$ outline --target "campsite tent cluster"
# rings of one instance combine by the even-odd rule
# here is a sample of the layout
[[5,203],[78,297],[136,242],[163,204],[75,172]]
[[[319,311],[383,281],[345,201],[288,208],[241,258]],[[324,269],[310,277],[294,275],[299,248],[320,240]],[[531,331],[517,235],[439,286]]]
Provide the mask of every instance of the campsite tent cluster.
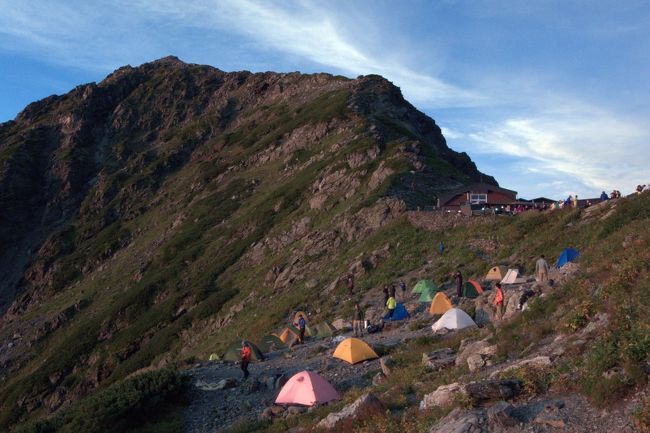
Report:
[[[301,371],[290,378],[280,391],[275,401],[278,404],[293,404],[311,406],[340,399],[338,392],[326,379],[311,371]],[[439,317],[431,327],[434,333],[443,329],[456,330],[477,326],[470,316],[460,308],[455,308],[452,302],[442,289],[429,280],[421,280],[412,288],[412,293],[419,294],[420,303],[429,303],[428,313]],[[299,318],[303,317],[307,323],[304,335],[316,338],[332,337],[336,331],[329,323],[323,322],[312,325],[308,324],[308,315],[301,311],[295,314],[294,319],[279,335],[273,334],[266,335],[261,338],[258,345],[245,340],[252,350],[251,358],[255,361],[263,361],[265,353],[283,349],[292,344],[298,339],[299,329],[292,323],[297,323]],[[379,358],[374,350],[365,342],[358,338],[346,338],[339,343],[331,356],[352,364]],[[498,281],[504,284],[515,284],[525,281],[515,269],[508,269],[503,266],[495,266],[488,271],[484,281]],[[468,280],[462,287],[462,296],[469,298],[476,298],[485,292],[477,281]],[[242,342],[239,341],[230,345],[222,358],[225,360],[235,362],[239,361]],[[568,248],[562,252],[556,264],[558,268],[578,258],[578,251]],[[384,320],[404,320],[410,316],[403,304],[398,303],[392,317],[384,317]],[[210,360],[219,358],[212,354]]]

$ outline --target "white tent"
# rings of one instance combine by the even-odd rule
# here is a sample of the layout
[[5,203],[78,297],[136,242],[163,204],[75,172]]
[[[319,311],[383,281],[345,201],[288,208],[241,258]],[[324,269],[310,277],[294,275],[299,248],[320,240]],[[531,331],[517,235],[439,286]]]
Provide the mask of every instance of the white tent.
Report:
[[432,325],[432,329],[434,332],[444,328],[451,330],[461,329],[473,326],[477,326],[470,316],[462,310],[457,308],[451,308],[443,314],[441,318]]
[[501,280],[501,284],[516,284],[525,282],[525,278],[520,278],[517,269],[509,269],[506,274],[504,278]]

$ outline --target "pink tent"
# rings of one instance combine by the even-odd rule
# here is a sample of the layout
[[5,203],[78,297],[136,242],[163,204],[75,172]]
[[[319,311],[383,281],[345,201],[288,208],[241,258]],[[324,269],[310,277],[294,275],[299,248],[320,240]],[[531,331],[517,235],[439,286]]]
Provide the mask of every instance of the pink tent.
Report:
[[326,403],[333,400],[339,400],[340,396],[330,383],[316,373],[306,371],[302,371],[291,377],[283,387],[275,401],[276,404],[297,404],[309,406]]

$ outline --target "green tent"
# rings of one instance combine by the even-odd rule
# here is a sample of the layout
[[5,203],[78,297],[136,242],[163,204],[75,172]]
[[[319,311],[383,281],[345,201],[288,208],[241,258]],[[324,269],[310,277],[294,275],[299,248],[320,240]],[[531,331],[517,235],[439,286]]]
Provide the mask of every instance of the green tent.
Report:
[[264,335],[260,340],[258,346],[262,352],[266,353],[270,352],[274,350],[279,350],[285,348],[286,346],[280,339],[280,338],[275,335]]
[[473,280],[467,280],[463,285],[462,289],[462,293],[463,297],[470,298],[475,298],[482,294],[483,290],[479,283]]
[[[233,343],[229,346],[222,359],[227,361],[238,362],[241,358],[241,350],[242,346],[241,341],[238,341]],[[245,340],[251,348],[251,360],[256,361],[260,361],[265,359],[262,352],[256,345],[249,341]]]
[[419,301],[423,303],[428,303],[432,302],[433,298],[438,291],[437,287],[432,289],[426,289],[422,292],[420,296]]
[[314,332],[313,336],[318,339],[324,338],[332,336],[335,330],[331,325],[326,322],[322,322],[313,326],[312,329]]
[[430,280],[424,279],[426,280],[421,280],[416,284],[412,290],[412,293],[420,293],[420,294],[426,291],[427,290],[437,290],[437,288],[434,283]]

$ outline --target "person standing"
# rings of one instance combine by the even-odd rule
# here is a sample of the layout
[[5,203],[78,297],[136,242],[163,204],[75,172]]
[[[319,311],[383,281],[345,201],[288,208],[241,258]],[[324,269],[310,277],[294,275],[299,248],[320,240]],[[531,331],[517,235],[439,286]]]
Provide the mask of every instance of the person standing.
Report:
[[536,261],[535,270],[537,278],[537,281],[542,282],[548,281],[548,276],[549,266],[545,259],[545,256],[542,254],[538,260]]
[[250,347],[246,341],[242,341],[242,348],[240,354],[241,359],[240,362],[240,367],[243,372],[243,380],[245,380],[249,377],[248,366],[251,359],[252,351]]
[[347,279],[347,285],[350,296],[351,295],[353,294],[354,284],[353,274],[348,274]]
[[306,321],[303,315],[300,315],[298,322],[299,334],[299,344],[304,344],[304,337],[306,326]]
[[389,295],[389,290],[387,285],[386,285],[383,287],[384,303],[385,306],[390,296]]
[[444,242],[440,241],[439,246],[439,251],[440,255],[443,255],[445,248]]
[[395,298],[391,295],[386,302],[386,306],[388,310],[387,319],[390,320],[392,319],[393,315],[395,309],[397,304]]
[[497,320],[501,320],[503,315],[503,311],[504,297],[502,289],[501,284],[502,283],[498,282],[496,284],[496,290],[495,294],[494,303],[496,311],[496,318]]
[[355,303],[354,307],[353,318],[353,332],[355,337],[363,337],[363,324],[364,316],[358,303]]
[[389,292],[389,296],[395,298],[396,298],[396,289],[395,284],[391,284]]
[[454,280],[455,280],[457,292],[457,296],[458,298],[462,297],[462,290],[463,278],[461,273],[458,269],[453,275]]

